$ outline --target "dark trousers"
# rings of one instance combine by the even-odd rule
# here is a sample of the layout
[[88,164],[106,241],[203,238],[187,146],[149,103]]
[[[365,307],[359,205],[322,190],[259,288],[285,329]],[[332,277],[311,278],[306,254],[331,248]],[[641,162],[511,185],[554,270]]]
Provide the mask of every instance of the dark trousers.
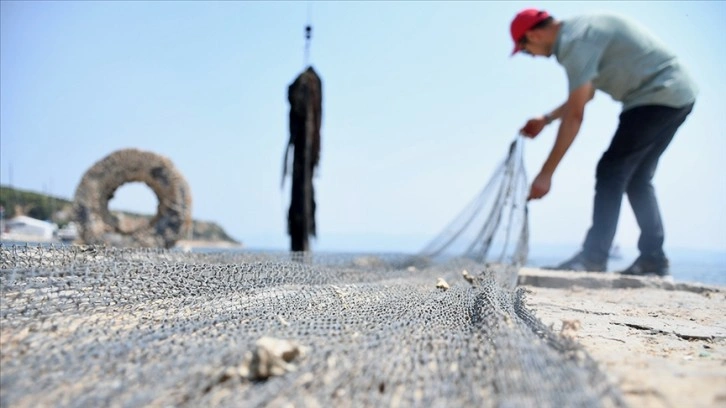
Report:
[[585,256],[595,262],[606,262],[615,234],[620,212],[623,194],[626,193],[641,231],[638,246],[642,257],[658,260],[666,257],[663,251],[664,230],[652,181],[660,157],[670,143],[677,130],[692,110],[693,104],[681,108],[653,105],[636,107],[621,113],[619,125],[609,147],[599,161],[596,172],[596,182],[592,225],[587,234],[583,247]]

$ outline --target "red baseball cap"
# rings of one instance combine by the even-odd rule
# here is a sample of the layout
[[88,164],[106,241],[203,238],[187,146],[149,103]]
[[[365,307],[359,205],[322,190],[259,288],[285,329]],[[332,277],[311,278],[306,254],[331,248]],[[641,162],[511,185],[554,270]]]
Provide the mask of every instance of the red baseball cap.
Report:
[[551,16],[545,11],[531,8],[520,11],[511,22],[510,31],[515,46],[511,56],[522,50],[519,44],[520,41],[527,31],[528,31],[537,24]]

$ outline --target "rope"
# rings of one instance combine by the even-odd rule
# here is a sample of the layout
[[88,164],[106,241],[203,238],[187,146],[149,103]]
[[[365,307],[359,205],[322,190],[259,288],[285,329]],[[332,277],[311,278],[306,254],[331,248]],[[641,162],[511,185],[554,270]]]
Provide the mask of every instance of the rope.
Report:
[[304,59],[304,67],[309,66],[310,40],[311,42],[312,30],[311,18],[312,10],[312,3],[308,1],[307,16],[307,23],[305,27],[305,36]]

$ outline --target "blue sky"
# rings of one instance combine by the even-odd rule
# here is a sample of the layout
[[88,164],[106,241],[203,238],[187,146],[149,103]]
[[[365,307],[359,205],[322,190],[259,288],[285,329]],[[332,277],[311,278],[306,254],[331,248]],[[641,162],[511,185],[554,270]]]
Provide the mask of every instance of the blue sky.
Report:
[[[509,22],[519,9],[531,6],[548,9],[557,19],[597,11],[617,12],[642,22],[678,54],[701,88],[696,108],[662,158],[655,182],[666,227],[666,247],[726,250],[726,136],[725,107],[726,37],[723,33],[726,10],[725,2],[282,2],[4,1],[0,3],[0,183],[72,199],[82,175],[97,161],[116,150],[133,147],[169,157],[193,189],[193,218],[216,222],[251,248],[288,248],[285,226],[290,184],[280,187],[283,154],[288,136],[286,88],[303,69],[304,27],[309,15],[314,28],[310,59],[323,81],[322,158],[316,180],[319,238],[313,242],[313,250],[416,251],[437,235],[486,183],[526,119],[552,109],[566,98],[567,85],[563,69],[552,59],[510,58]],[[530,204],[531,245],[579,245],[590,225],[595,165],[615,129],[621,106],[600,92],[588,106],[580,135],[557,170],[549,196]],[[157,202],[150,189],[137,183],[119,188],[110,208],[152,213]],[[555,125],[525,146],[525,159],[530,179],[539,170],[555,139]],[[638,229],[626,200],[615,240],[624,248],[636,246]]]

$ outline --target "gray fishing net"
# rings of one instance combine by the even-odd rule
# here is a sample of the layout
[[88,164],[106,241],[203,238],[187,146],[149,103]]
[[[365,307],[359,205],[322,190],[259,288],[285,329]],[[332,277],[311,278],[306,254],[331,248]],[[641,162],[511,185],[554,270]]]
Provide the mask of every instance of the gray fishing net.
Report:
[[527,258],[526,184],[521,158],[521,138],[512,143],[509,154],[480,195],[418,255],[222,252],[191,253],[169,250],[111,248],[96,246],[0,246],[0,406],[136,407],[140,406],[289,407],[615,407],[624,405],[619,393],[580,346],[546,328],[525,306],[525,290],[516,288],[518,270]]
[[[469,258],[479,262],[489,261],[511,266],[517,268],[525,264],[528,254],[528,241],[529,237],[527,205],[528,185],[523,157],[524,139],[519,136],[511,143],[507,157],[496,169],[486,185],[462,211],[421,251],[420,256],[439,258],[450,256],[459,256]],[[516,277],[516,271],[510,275]]]
[[487,406],[510,407],[623,406],[622,399],[590,357],[575,343],[550,331],[525,307],[525,291],[509,289],[511,268],[498,264],[483,264],[463,257],[436,262],[418,256],[225,252],[190,253],[162,250],[72,246],[58,247],[0,246],[0,405],[7,407],[68,406],[72,407],[205,406],[253,407],[408,406],[439,407]]

